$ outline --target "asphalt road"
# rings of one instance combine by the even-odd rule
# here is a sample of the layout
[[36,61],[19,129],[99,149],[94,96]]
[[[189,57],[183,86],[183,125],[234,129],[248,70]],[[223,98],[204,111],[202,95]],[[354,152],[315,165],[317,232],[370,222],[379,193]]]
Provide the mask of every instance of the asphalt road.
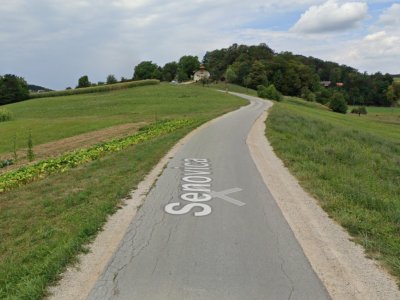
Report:
[[131,224],[128,231],[116,252],[87,299],[174,299],[330,299],[324,286],[314,272],[277,205],[264,183],[250,155],[246,142],[247,135],[253,123],[269,104],[248,95],[251,104],[229,114],[197,133],[178,153],[170,162],[147,197],[144,204]]

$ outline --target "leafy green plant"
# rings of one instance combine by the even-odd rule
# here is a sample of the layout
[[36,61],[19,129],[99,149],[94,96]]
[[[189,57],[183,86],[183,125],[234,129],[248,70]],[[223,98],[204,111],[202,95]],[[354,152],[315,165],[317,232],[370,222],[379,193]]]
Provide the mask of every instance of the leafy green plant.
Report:
[[194,124],[192,120],[182,119],[184,120],[168,120],[158,121],[142,128],[135,135],[98,144],[87,149],[83,149],[67,153],[56,158],[44,160],[32,165],[23,167],[17,170],[8,172],[0,176],[0,193],[44,177],[57,172],[64,172],[69,169],[74,168],[84,163],[96,160],[108,153],[119,151],[129,146],[145,142],[157,137]]
[[5,108],[0,108],[0,122],[3,122],[8,121],[12,119],[12,113],[8,110]]

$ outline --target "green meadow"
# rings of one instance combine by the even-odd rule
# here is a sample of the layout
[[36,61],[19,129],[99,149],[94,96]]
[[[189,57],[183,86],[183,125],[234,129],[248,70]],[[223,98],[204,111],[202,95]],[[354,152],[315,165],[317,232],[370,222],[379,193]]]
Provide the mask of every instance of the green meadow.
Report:
[[201,123],[246,104],[244,100],[210,89],[194,85],[176,85],[163,84],[154,86],[147,86],[110,92],[36,99],[6,106],[15,115],[12,121],[0,123],[1,152],[9,152],[12,138],[17,133],[19,146],[23,146],[25,136],[30,129],[35,143],[43,143],[119,124],[140,122],[153,123],[157,120],[172,119],[188,119],[193,121],[187,126],[106,155],[100,158],[64,172],[54,174],[0,194],[0,299],[40,299],[45,296],[48,285],[55,282],[66,266],[76,261],[77,254],[87,251],[87,243],[93,239],[110,214],[114,212],[121,206],[121,202],[177,141]]
[[331,112],[324,106],[288,97],[282,102],[274,105],[266,122],[267,126],[266,134],[275,151],[292,173],[296,176],[303,187],[319,200],[321,205],[331,217],[347,229],[356,242],[364,246],[369,257],[379,260],[395,275],[400,279],[400,108],[391,108],[367,107],[368,115],[339,114]]
[[37,145],[116,125],[144,122],[149,123],[161,119],[188,118],[203,119],[209,119],[227,111],[242,101],[214,90],[194,85],[179,85],[161,84],[99,93],[93,93],[77,95],[35,99],[3,106],[13,114],[13,121],[0,123],[0,157],[5,153],[13,152],[13,141],[15,136],[17,141],[17,149],[26,147],[28,135],[31,131],[34,145]]

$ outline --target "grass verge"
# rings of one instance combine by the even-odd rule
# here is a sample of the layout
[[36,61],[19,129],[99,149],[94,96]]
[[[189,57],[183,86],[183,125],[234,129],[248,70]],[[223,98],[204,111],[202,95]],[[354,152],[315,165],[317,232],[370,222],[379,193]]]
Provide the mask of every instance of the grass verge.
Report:
[[301,185],[319,200],[322,206],[328,213],[332,217],[348,230],[356,242],[363,246],[370,257],[380,260],[400,280],[400,128],[396,125],[357,116],[335,114],[318,105],[293,99],[289,99],[281,103],[274,105],[267,120],[267,136],[277,154],[294,175],[299,179]]

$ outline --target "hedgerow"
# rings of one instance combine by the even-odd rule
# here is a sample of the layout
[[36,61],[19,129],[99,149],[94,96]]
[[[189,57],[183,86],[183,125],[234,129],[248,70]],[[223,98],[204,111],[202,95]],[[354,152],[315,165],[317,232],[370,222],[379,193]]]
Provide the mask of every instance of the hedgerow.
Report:
[[105,92],[130,88],[149,85],[155,85],[160,83],[160,80],[150,79],[148,80],[132,81],[128,82],[112,84],[83,88],[72,89],[60,91],[55,91],[40,93],[36,93],[30,94],[29,98],[33,99],[34,98],[56,97],[61,96],[65,96],[81,94],[94,93]]
[[69,169],[74,168],[85,163],[96,160],[108,153],[119,151],[129,146],[141,143],[174,131],[178,129],[190,126],[194,124],[194,120],[173,120],[159,121],[142,128],[135,135],[98,144],[89,148],[66,153],[58,157],[41,161],[32,165],[25,166],[17,170],[7,172],[0,176],[0,193],[4,192],[33,181],[47,176],[50,174],[58,172],[64,172]]

